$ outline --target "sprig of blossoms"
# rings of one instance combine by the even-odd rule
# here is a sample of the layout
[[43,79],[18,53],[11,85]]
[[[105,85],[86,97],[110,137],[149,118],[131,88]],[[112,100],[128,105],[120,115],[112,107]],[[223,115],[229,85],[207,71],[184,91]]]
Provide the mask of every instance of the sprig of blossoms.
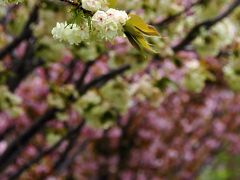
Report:
[[[72,44],[78,44],[83,41],[90,42],[90,40],[99,41],[112,41],[117,37],[126,35],[131,44],[140,51],[155,52],[148,43],[144,37],[145,35],[150,36],[159,36],[159,34],[155,28],[145,23],[143,19],[136,15],[130,14],[129,15],[124,11],[119,10],[111,8],[114,4],[114,0],[83,0],[78,3],[82,7],[75,10],[75,14],[74,23],[69,24],[65,23],[57,23],[56,27],[53,28],[52,33],[54,38],[62,41],[66,41]],[[80,22],[77,16],[80,16],[81,22]],[[81,21],[86,22],[85,24]]]
[[[129,18],[126,12],[113,9],[109,8],[106,12],[101,10],[99,10],[92,16],[91,21],[91,25],[87,22],[80,24],[82,25],[75,24],[77,23],[71,24],[67,24],[67,22],[63,23],[58,23],[55,25],[57,26],[52,29],[52,33],[54,38],[59,40],[69,42],[72,46],[72,44],[76,44],[76,45],[90,38],[90,35],[96,35],[98,39],[103,40],[112,40],[118,36],[122,36],[123,34],[123,27],[128,19]],[[90,26],[92,27],[91,33],[90,30]]]
[[55,26],[52,30],[53,38],[57,39],[61,41],[65,41],[69,42],[70,45],[76,44],[76,45],[89,38],[89,28],[88,23],[85,23],[80,26],[74,23],[75,24],[67,24],[67,22],[64,23],[58,23],[57,22],[56,27]]
[[83,18],[85,22],[80,24],[74,23],[73,24],[61,23],[58,22],[52,30],[53,37],[61,41],[65,41],[71,44],[78,44],[89,39],[90,38],[96,36],[100,40],[113,40],[115,37],[123,35],[123,27],[126,23],[129,18],[128,14],[124,11],[117,10],[112,8],[108,8],[108,1],[104,0],[82,0],[81,3],[82,8],[93,13],[89,23],[89,15],[84,16]]

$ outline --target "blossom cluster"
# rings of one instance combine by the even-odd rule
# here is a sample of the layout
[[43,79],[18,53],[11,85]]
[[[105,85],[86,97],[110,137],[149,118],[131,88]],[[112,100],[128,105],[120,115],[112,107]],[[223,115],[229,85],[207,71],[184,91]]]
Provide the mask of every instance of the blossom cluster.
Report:
[[[87,11],[90,11],[92,15],[89,18],[89,15],[83,13],[81,23],[60,23],[58,22],[56,26],[52,30],[53,37],[61,41],[66,41],[72,44],[78,44],[84,41],[88,41],[91,38],[96,38],[100,40],[112,40],[118,36],[123,36],[123,27],[126,23],[129,18],[126,12],[118,10],[112,8],[108,8],[108,2],[105,0],[82,0],[81,4],[83,9]],[[90,21],[87,20],[90,18]]]
[[234,38],[235,38],[236,34],[237,31],[235,26],[232,21],[228,18],[219,23],[215,26],[209,31],[205,30],[207,29],[202,29],[201,34],[194,42],[194,46],[199,54],[200,55],[204,57],[205,56],[213,56],[218,54],[220,49],[228,45],[230,45]]
[[119,79],[113,80],[109,82],[104,86],[98,90],[96,89],[92,90],[88,92],[80,98],[78,100],[74,105],[74,109],[82,116],[86,119],[87,124],[92,127],[98,128],[102,128],[106,129],[112,126],[115,122],[117,117],[126,113],[129,107],[130,102],[130,96],[127,88],[128,84],[120,78]]
[[13,117],[17,117],[22,113],[21,102],[22,102],[20,97],[10,92],[9,91],[7,87],[3,85],[0,85],[1,96],[0,99],[0,111],[6,111],[9,116]]
[[187,71],[183,80],[184,87],[188,90],[196,93],[200,93],[205,86],[206,79],[207,80],[214,80],[215,77],[208,71],[204,65],[199,63],[200,62],[196,60],[192,60],[187,63],[186,62]]
[[68,44],[76,44],[80,43],[80,42],[88,39],[89,37],[89,28],[87,23],[80,26],[74,23],[75,24],[67,24],[67,22],[63,23],[57,23],[56,27],[52,30],[53,37],[62,41],[66,41],[70,43]]
[[137,82],[131,84],[130,89],[130,93],[133,98],[133,99],[137,100],[141,102],[148,102],[151,106],[156,107],[157,107],[160,105],[164,98],[163,99],[164,95],[163,93],[156,85],[155,87],[156,81],[152,77],[148,75],[144,75],[144,76],[140,78]]
[[223,68],[224,76],[226,81],[230,87],[232,89],[239,92],[240,90],[240,83],[239,85],[240,77],[240,73],[239,75],[240,69],[240,62],[238,61],[231,61]]

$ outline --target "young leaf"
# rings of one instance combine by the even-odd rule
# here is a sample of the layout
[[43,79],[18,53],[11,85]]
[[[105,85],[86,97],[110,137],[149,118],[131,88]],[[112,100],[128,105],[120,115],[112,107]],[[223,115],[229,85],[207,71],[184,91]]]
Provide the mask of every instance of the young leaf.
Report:
[[142,18],[138,16],[133,14],[129,14],[130,19],[128,20],[126,25],[128,26],[131,25],[129,26],[134,26],[137,30],[146,35],[153,36],[159,36],[159,33],[154,27],[147,24],[146,24]]
[[115,7],[116,3],[116,0],[108,0],[108,4],[110,8],[111,8]]
[[137,42],[133,36],[134,35],[130,35],[132,34],[126,31],[125,34],[130,42],[136,49],[141,50],[141,49]]
[[156,53],[149,45],[147,41],[145,39],[143,35],[139,35],[135,36],[130,33],[126,32],[125,33],[126,35],[131,44],[137,49],[141,51],[144,51],[142,50],[152,53]]
[[156,53],[150,46],[144,37],[144,35],[154,36],[158,36],[159,34],[157,30],[153,27],[146,24],[140,17],[136,15],[130,14],[130,18],[126,23],[126,24],[124,27],[124,31],[129,40],[134,47],[142,51],[146,51],[152,53]]
[[131,34],[135,36],[140,36],[143,34],[134,26],[135,25],[130,23],[132,22],[127,22],[125,26],[124,27],[125,32],[129,32]]
[[153,50],[148,43],[144,37],[145,36],[135,36],[135,38],[137,42],[141,49],[151,53],[155,53],[157,52]]

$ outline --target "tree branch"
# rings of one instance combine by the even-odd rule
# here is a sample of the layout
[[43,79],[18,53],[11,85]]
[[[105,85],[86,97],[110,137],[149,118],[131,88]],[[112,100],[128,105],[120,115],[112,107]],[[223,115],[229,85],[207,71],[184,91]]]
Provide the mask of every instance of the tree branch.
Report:
[[88,90],[94,87],[97,88],[98,88],[104,84],[108,81],[114,78],[118,75],[121,74],[130,69],[131,66],[129,65],[124,65],[119,68],[111,71],[110,72],[99,77],[98,77],[87,84],[85,85],[79,90],[80,94],[83,94]]
[[193,41],[199,35],[201,28],[204,28],[209,29],[220,21],[222,20],[231,14],[240,4],[240,0],[234,0],[232,4],[224,11],[220,14],[214,18],[205,21],[196,25],[181,42],[172,48],[174,52],[177,52],[183,49]]
[[34,46],[35,41],[30,38],[24,55],[22,59],[21,60],[17,59],[16,60],[12,62],[12,67],[11,71],[12,75],[7,79],[7,84],[10,91],[14,92],[21,82],[22,81],[36,68],[43,64],[44,61],[40,59],[34,57],[34,55],[35,51],[33,46]]
[[55,115],[58,110],[54,108],[50,109],[41,117],[36,120],[31,127],[26,130],[13,141],[4,152],[0,157],[0,172],[4,171],[8,166],[9,165],[16,159],[18,155],[24,147],[35,134],[42,128],[43,124],[44,124],[55,117]]
[[89,61],[91,62],[87,62],[85,66],[82,74],[80,78],[76,83],[76,89],[80,89],[83,84],[87,74],[88,74],[89,70],[90,69],[93,64],[94,66],[95,61]]

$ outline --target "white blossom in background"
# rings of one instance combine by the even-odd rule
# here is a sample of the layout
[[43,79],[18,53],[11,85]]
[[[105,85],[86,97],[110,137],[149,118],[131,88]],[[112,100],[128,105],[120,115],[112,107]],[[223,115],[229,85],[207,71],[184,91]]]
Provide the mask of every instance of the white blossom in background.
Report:
[[52,30],[52,34],[54,38],[59,40],[62,41],[66,41],[70,43],[71,45],[76,44],[76,45],[83,41],[88,39],[89,37],[89,28],[87,23],[84,23],[80,26],[76,24],[67,24],[66,22],[64,23],[58,23],[57,22],[56,27],[55,26]]
[[0,85],[0,90],[1,94],[0,99],[0,111],[5,111],[12,117],[17,117],[23,113],[23,110],[21,106],[22,100],[19,96],[16,95],[11,93],[6,86],[2,85]]
[[202,29],[201,34],[201,36],[197,37],[193,44],[199,54],[204,57],[205,56],[213,56],[217,55],[220,49],[228,45],[233,41],[236,36],[236,32],[237,32],[236,28],[232,21],[229,19],[225,19],[214,26],[212,29],[208,30]]
[[[144,75],[136,82],[131,84],[130,88],[129,89],[130,96],[140,101],[141,102],[149,102],[151,106],[156,107],[158,107],[161,103],[163,100],[163,94],[161,90],[157,87],[154,84],[155,80],[149,75]],[[133,106],[133,103],[132,104]]]
[[103,99],[109,103],[110,103],[113,108],[117,110],[121,114],[127,112],[128,108],[128,104],[130,104],[130,95],[128,89],[128,84],[122,78],[118,78],[118,79],[109,82],[104,86],[99,91]]
[[99,10],[105,9],[106,8],[108,3],[107,0],[82,0],[82,8],[89,11],[94,12],[98,11]]
[[192,60],[190,61],[189,61],[186,63],[186,67],[189,69],[194,69],[192,70],[197,69],[200,67],[200,64],[198,60]]
[[227,65],[225,65],[223,69],[224,75],[225,80],[231,89],[235,91],[240,91],[240,73],[239,75],[240,69],[240,63],[239,58],[238,60],[234,60],[230,61]]
[[127,112],[129,105],[130,98],[128,88],[128,84],[123,79],[119,78],[117,79],[109,82],[98,90],[94,89],[94,90],[89,91],[78,99],[78,101],[74,104],[74,108],[80,115],[86,119],[86,122],[89,126],[97,128],[108,128],[114,124],[115,124],[118,115],[121,115]]
[[206,79],[207,80],[215,81],[215,77],[197,60],[192,60],[186,63],[186,73],[183,80],[183,85],[187,90],[192,92],[199,93],[202,91],[205,86]]

